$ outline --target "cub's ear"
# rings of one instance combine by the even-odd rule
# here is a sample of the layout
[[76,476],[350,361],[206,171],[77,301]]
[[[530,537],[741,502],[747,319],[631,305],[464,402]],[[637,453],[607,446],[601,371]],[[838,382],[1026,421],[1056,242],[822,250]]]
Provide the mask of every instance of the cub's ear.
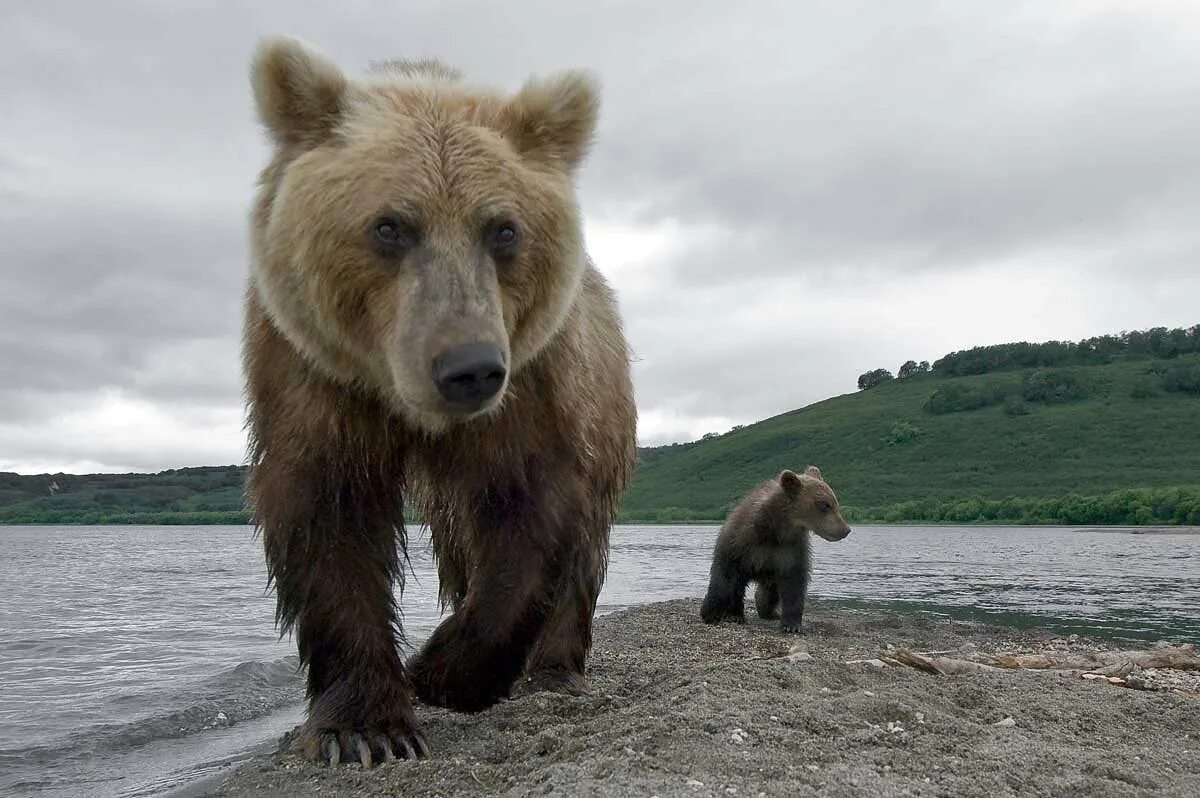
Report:
[[799,476],[793,471],[784,469],[779,476],[779,482],[784,489],[790,491],[799,491],[802,487],[802,482]]
[[810,465],[805,469],[804,473],[809,476],[813,477],[817,479],[823,479],[820,470],[814,465]]
[[327,137],[340,117],[348,82],[339,67],[295,39],[276,37],[261,41],[252,60],[251,81],[260,121],[279,144],[314,144]]
[[583,71],[567,71],[545,79],[529,81],[510,101],[505,130],[512,138],[518,151],[528,158],[556,166],[569,173],[573,172],[582,161],[591,143],[599,112],[599,88],[593,77]]

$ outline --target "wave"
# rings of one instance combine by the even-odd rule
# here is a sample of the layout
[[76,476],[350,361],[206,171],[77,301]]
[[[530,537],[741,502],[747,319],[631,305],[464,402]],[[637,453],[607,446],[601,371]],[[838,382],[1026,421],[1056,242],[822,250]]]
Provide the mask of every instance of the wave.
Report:
[[[150,714],[127,723],[93,725],[52,742],[24,748],[0,749],[0,772],[13,773],[48,766],[62,768],[65,763],[117,755],[157,741],[177,739],[235,725],[259,718],[304,700],[304,683],[297,656],[290,656],[271,661],[247,661],[221,672],[193,686],[174,693],[167,707],[148,707]],[[0,792],[4,792],[6,778],[0,777]]]

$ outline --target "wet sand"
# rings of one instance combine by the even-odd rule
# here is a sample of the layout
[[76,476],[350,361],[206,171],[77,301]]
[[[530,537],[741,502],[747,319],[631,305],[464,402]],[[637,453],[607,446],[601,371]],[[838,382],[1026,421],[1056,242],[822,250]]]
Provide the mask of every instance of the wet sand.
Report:
[[[809,607],[802,636],[786,635],[748,610],[749,624],[708,627],[698,619],[698,600],[682,600],[639,607],[598,619],[589,673],[594,694],[580,699],[544,693],[509,700],[481,714],[466,715],[422,707],[417,710],[434,755],[421,762],[395,762],[365,772],[360,766],[318,767],[281,750],[257,757],[239,768],[219,786],[220,795],[337,796],[751,796],[1200,796],[1200,700],[1191,694],[1134,690],[1059,673],[1028,671],[934,675],[910,668],[846,663],[878,657],[887,646],[968,656],[981,652],[1061,652],[1110,647],[1103,642],[913,615]],[[785,657],[797,642],[811,659]]]

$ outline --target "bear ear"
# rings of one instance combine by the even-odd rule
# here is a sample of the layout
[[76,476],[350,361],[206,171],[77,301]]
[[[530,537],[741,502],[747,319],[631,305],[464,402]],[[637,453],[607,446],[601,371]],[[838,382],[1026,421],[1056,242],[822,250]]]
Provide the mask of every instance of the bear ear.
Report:
[[583,71],[567,71],[546,79],[529,81],[511,100],[509,117],[505,126],[519,152],[528,158],[557,166],[570,174],[581,163],[591,143],[599,112],[599,88],[593,77]]
[[260,120],[279,144],[314,143],[326,138],[340,117],[348,81],[337,66],[295,39],[278,37],[264,40],[259,44],[252,61],[251,82]]
[[802,482],[799,476],[793,471],[784,469],[779,476],[779,482],[784,489],[790,491],[796,491],[800,490],[802,486]]
[[823,479],[820,470],[814,465],[810,465],[805,469],[804,473],[809,476],[813,477],[817,479]]

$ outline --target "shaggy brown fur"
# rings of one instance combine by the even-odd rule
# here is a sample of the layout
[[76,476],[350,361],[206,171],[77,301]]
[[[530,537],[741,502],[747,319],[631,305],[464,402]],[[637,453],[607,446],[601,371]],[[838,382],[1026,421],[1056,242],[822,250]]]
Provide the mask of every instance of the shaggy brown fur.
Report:
[[[636,422],[626,346],[612,293],[585,255],[572,181],[590,140],[597,108],[595,87],[576,72],[531,83],[512,97],[464,85],[452,69],[430,61],[387,64],[361,83],[347,79],[336,66],[292,40],[272,40],[259,48],[252,74],[259,114],[276,148],[263,174],[253,217],[253,253],[244,332],[252,468],[248,491],[264,541],[281,629],[294,632],[308,673],[309,715],[298,745],[313,759],[377,761],[425,753],[411,698],[471,712],[505,697],[522,674],[540,686],[582,691],[594,608],[605,575],[609,527],[634,463]],[[443,599],[454,611],[407,664],[398,651],[403,638],[392,586],[403,581],[405,498],[430,522]],[[467,408],[450,400],[437,376],[443,353],[483,345],[498,358],[490,374],[499,390]],[[516,240],[493,235],[507,226]]]
[[[809,530],[829,541],[841,540],[852,531],[842,517],[837,499],[815,466],[809,466],[802,476],[785,469],[777,479],[759,484],[731,512],[717,538],[710,574],[710,584],[701,609],[702,619],[708,623],[718,623],[725,617],[744,624],[744,595],[748,582],[757,582],[756,603],[759,616],[765,619],[779,618],[784,632],[799,632],[811,573],[811,552]],[[781,616],[775,613],[781,604]]]

